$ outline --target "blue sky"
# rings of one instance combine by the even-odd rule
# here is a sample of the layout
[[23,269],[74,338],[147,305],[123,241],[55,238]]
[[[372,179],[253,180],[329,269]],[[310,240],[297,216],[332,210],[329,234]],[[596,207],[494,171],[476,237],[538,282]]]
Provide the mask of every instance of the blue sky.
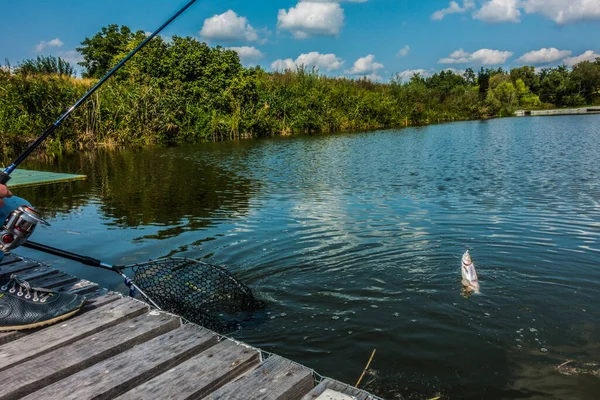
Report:
[[[268,70],[294,66],[300,63],[317,66],[321,72],[334,76],[366,77],[386,81],[397,72],[407,77],[417,70],[426,75],[447,68],[462,70],[469,66],[478,68],[482,66],[511,68],[519,65],[553,66],[564,62],[571,66],[579,61],[600,56],[600,0],[464,0],[450,1],[382,0],[240,1],[200,0],[166,30],[165,35],[193,36],[208,43],[238,49],[245,65],[260,65]],[[70,61],[78,60],[74,50],[85,37],[93,35],[103,26],[114,23],[127,25],[136,30],[152,31],[183,4],[186,0],[126,0],[84,1],[78,0],[52,1],[31,0],[4,4],[0,16],[0,60],[8,58],[13,65],[24,59],[40,55],[58,55]]]

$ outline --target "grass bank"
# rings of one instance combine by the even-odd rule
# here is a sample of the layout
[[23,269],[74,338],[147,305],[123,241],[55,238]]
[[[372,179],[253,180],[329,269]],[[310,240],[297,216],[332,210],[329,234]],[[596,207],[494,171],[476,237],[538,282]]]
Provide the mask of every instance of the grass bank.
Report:
[[[192,38],[173,37],[168,43],[159,38],[152,41],[79,109],[71,115],[44,145],[47,152],[59,152],[66,149],[83,149],[103,145],[143,145],[225,140],[262,136],[377,129],[499,116],[511,116],[516,109],[548,108],[552,105],[569,106],[596,102],[600,88],[600,61],[580,63],[571,70],[561,67],[536,72],[533,67],[521,67],[509,71],[481,68],[477,74],[470,67],[463,73],[443,71],[427,77],[415,75],[405,82],[399,74],[386,83],[373,82],[365,78],[359,79],[328,77],[305,67],[279,72],[267,72],[259,67],[243,68],[236,52],[219,47],[211,47]],[[83,66],[88,66],[84,76],[96,76],[87,80],[71,77],[72,69],[63,61],[52,57],[26,61],[16,68],[0,68],[0,150],[3,154],[16,153],[33,140],[91,87],[106,70],[114,65],[146,36],[142,32],[126,34],[110,59],[94,60],[90,54],[105,53],[102,40],[118,31],[108,29],[82,42]]]

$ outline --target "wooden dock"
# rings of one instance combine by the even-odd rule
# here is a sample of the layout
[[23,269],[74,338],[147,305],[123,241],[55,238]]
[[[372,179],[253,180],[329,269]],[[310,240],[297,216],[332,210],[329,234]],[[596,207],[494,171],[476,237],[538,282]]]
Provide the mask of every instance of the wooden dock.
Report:
[[567,109],[539,110],[518,110],[515,112],[515,116],[547,116],[570,115],[600,114],[600,106],[594,106],[592,107],[573,108]]
[[192,323],[183,323],[177,316],[152,309],[145,303],[99,287],[92,282],[81,280],[38,262],[9,254],[0,265],[0,275],[15,273],[35,286],[87,295],[89,300],[83,311],[74,317],[51,326],[29,331],[0,333],[0,399],[128,399],[148,399],[329,400],[379,400],[376,396],[337,381],[325,378],[318,382],[318,376],[313,370],[276,355],[269,355],[251,346],[227,338]]

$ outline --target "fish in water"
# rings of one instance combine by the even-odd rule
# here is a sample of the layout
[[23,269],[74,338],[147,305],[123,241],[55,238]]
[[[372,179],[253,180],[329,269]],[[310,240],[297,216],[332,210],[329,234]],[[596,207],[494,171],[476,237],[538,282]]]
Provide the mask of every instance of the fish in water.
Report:
[[480,293],[479,283],[475,267],[468,250],[462,255],[461,265],[462,285],[467,291],[476,293]]

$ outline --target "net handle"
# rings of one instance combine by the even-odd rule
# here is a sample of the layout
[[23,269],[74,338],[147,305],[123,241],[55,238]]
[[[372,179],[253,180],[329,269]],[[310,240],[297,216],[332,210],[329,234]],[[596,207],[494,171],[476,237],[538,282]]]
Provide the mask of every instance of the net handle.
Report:
[[24,247],[49,254],[68,259],[79,262],[85,265],[109,270],[117,273],[125,280],[125,284],[130,288],[130,294],[131,298],[135,296],[135,291],[131,289],[131,287],[135,288],[151,305],[160,310],[162,309],[131,279],[122,272],[122,268],[127,268],[127,266],[117,266],[109,264],[95,258],[74,253],[46,245],[30,241],[28,241],[23,244]]

